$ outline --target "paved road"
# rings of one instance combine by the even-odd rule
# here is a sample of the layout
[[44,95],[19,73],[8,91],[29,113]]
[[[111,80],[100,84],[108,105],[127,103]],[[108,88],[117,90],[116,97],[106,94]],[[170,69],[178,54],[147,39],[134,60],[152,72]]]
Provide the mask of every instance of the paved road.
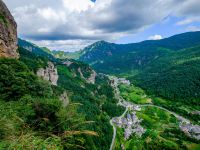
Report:
[[158,108],[168,112],[169,113],[175,116],[179,121],[184,122],[190,123],[191,122],[187,119],[169,110],[168,110],[165,108],[155,105],[150,104],[146,104],[144,105],[138,105],[141,107],[149,107],[149,106]]
[[110,146],[110,150],[112,150],[114,145],[116,134],[116,128],[113,124],[112,120],[111,118],[110,123],[113,127],[113,135],[112,142]]
[[[130,105],[125,105],[122,103],[123,101],[126,102],[120,95],[120,92],[118,88],[119,82],[118,84],[118,79],[116,78],[115,77],[114,82],[117,82],[111,87],[113,87],[115,91],[115,96],[117,100],[118,98],[118,105],[120,105],[126,108],[126,109],[123,114],[118,118],[120,118],[125,117],[123,116],[127,113],[129,106]],[[166,111],[173,115],[181,122],[185,122],[189,123],[191,122],[187,119],[186,119],[183,117],[173,112],[162,107],[151,104],[146,104],[144,105],[139,105],[137,106],[144,107],[149,107],[149,106],[158,108]],[[110,146],[110,150],[113,150],[114,142],[115,144],[116,132],[116,128],[112,121],[112,120],[111,118],[110,123],[113,128],[113,135],[112,142]],[[131,106],[131,103],[130,104]]]
[[[110,146],[110,150],[113,150],[114,142],[115,144],[116,132],[116,128],[112,121],[112,120],[111,118],[110,123],[113,128],[113,135],[112,142]],[[124,117],[128,110],[128,107],[126,107],[126,109],[123,114],[118,118],[120,118]]]

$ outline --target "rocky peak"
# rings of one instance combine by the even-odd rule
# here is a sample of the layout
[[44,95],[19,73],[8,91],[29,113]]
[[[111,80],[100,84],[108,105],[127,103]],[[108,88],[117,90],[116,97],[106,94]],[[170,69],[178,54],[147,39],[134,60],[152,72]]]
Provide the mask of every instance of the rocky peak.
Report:
[[48,66],[44,69],[45,68],[40,68],[37,72],[37,76],[41,77],[46,80],[51,82],[53,85],[57,85],[58,77],[57,69],[52,62],[48,62]]
[[19,54],[17,52],[17,25],[13,17],[8,9],[2,0],[0,0],[0,57],[17,58],[19,57]]

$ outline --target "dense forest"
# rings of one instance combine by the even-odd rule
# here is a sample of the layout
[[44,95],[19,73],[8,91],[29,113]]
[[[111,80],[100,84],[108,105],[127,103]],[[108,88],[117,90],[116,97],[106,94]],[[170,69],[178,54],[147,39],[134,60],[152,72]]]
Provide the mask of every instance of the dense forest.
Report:
[[[20,60],[10,59],[0,59],[0,94],[1,112],[0,129],[1,137],[0,148],[7,148],[30,149],[34,147],[38,149],[44,148],[51,149],[88,149],[92,147],[92,149],[108,149],[112,138],[112,128],[109,123],[110,118],[122,114],[123,108],[117,106],[112,89],[106,76],[97,76],[95,84],[87,83],[81,76],[77,69],[80,67],[84,77],[88,77],[92,69],[86,64],[76,61],[70,60],[74,63],[68,67],[62,63],[64,61],[50,57],[52,61],[58,69],[59,80],[58,78],[58,86],[51,85],[48,81],[45,81],[35,75],[36,71],[40,68],[45,68],[49,60],[49,55],[44,56],[43,53],[31,52],[23,48],[19,48],[20,56]],[[70,104],[65,108],[60,100],[60,96],[65,90],[69,96]]]
[[182,49],[189,48],[194,46],[198,46],[200,43],[200,32],[187,32],[189,33],[184,33],[160,40],[149,40],[138,43],[126,44],[119,44],[109,43],[104,41],[100,41],[93,44],[83,49],[79,59],[80,60],[90,64],[99,72],[110,74],[126,76],[136,74],[141,71],[147,66],[154,61],[166,55]]
[[188,103],[196,105],[199,103],[200,91],[200,60],[200,47],[199,46],[193,48],[181,50],[182,51],[175,52],[159,59],[153,62],[147,66],[143,72],[134,77],[136,83],[151,93],[168,99],[184,101],[186,103]]
[[[192,48],[186,49],[176,52],[169,54],[153,62],[146,67],[144,71],[133,77],[128,78],[136,85],[141,87],[150,95],[154,97],[159,97],[166,100],[164,101],[158,98],[154,98],[154,102],[156,105],[160,105],[164,107],[180,114],[198,123],[199,119],[200,119],[199,115],[192,114],[186,110],[186,107],[190,107],[194,109],[199,110],[200,92],[200,58],[200,47],[198,46]],[[185,109],[179,109],[179,107],[185,107]]]

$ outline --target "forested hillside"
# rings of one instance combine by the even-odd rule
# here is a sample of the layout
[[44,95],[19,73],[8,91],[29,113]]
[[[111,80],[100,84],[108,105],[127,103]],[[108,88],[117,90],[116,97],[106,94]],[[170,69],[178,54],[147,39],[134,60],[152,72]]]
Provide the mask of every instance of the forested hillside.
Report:
[[159,105],[178,113],[198,123],[199,123],[200,116],[192,112],[196,110],[200,110],[199,104],[200,100],[200,47],[198,46],[192,48],[180,50],[180,51],[169,54],[153,62],[146,67],[142,72],[135,76],[129,78],[134,84],[143,88],[150,95],[154,97],[159,97],[163,99],[154,98],[154,104]]
[[165,39],[153,41],[145,41],[140,43],[128,44],[118,44],[110,43],[103,41],[98,42],[91,45],[87,47],[83,50],[83,54],[82,54],[79,59],[90,64],[98,71],[100,72],[119,75],[120,74],[124,75],[129,74],[134,74],[143,69],[150,63],[167,54],[171,52],[180,50],[180,49],[192,47],[200,44],[200,32],[190,32],[182,34],[173,36]]
[[[20,58],[19,60],[9,59],[0,59],[0,66],[1,71],[0,82],[0,92],[1,114],[0,127],[1,137],[0,148],[10,147],[11,149],[16,148],[21,149],[34,147],[40,149],[40,148],[59,149],[91,149],[108,149],[112,138],[112,128],[109,123],[110,117],[121,114],[123,110],[121,107],[116,106],[116,101],[113,94],[113,90],[109,84],[107,77],[100,75],[96,75],[95,80],[95,84],[90,83],[88,79],[93,71],[89,66],[83,63],[71,60],[49,59],[49,55],[42,55],[46,52],[38,53],[37,50],[31,52],[23,48],[19,48]],[[35,75],[38,69],[47,67],[48,61],[52,61],[56,67],[58,72],[58,86],[51,85],[51,83]]]
[[[84,2],[79,0],[45,1],[35,1],[5,0],[0,0],[0,150],[155,150],[200,150],[200,39],[199,22],[195,5],[198,2],[184,2],[184,7],[178,7],[178,2],[162,2],[158,0],[152,5],[144,1],[126,1],[115,0],[103,1],[89,0]],[[110,43],[102,40],[88,46],[76,52],[57,51],[62,48],[74,50],[93,41],[101,39],[114,39],[120,42],[129,41],[134,38],[131,34],[135,34],[135,41],[141,39],[148,35],[153,34],[147,39],[154,39],[137,43],[125,44]],[[187,31],[195,31],[184,33],[163,39],[164,36]],[[19,38],[18,35],[41,44],[41,46]],[[13,15],[18,19],[16,24]],[[147,16],[144,13],[149,13],[151,17]],[[51,51],[48,47],[56,48]],[[161,9],[162,13],[158,13]],[[98,17],[93,17],[98,14]]]
[[[178,100],[176,99],[190,103],[198,104],[200,95],[200,46],[199,46],[191,48],[187,49],[186,49],[166,55],[166,56],[159,59],[158,59],[147,66],[143,72],[139,74],[135,77],[136,83],[150,92],[158,96],[161,96],[170,99]],[[189,99],[192,101],[187,101]]]

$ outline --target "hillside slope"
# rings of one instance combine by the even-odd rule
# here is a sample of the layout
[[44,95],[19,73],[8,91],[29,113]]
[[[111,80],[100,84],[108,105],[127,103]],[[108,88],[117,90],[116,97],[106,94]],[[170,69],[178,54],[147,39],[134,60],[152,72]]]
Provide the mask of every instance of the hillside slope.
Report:
[[[169,54],[155,61],[150,64],[141,72],[135,76],[129,78],[134,84],[138,86],[143,88],[147,93],[153,97],[154,104],[159,105],[168,109],[172,111],[180,114],[197,123],[199,123],[200,117],[198,114],[193,112],[200,112],[199,102],[200,104],[200,45],[192,48],[180,50],[180,51]],[[160,98],[154,98],[158,96]]]
[[51,50],[49,50],[45,48],[40,47],[32,43],[25,40],[23,40],[19,38],[18,39],[18,46],[27,50],[34,53],[34,54],[39,55],[44,57],[48,57],[47,58],[52,60],[55,59],[52,55],[50,51]]
[[[198,104],[200,99],[199,100],[200,94],[200,46],[182,50],[169,54],[153,62],[146,67],[143,72],[134,77],[136,81],[136,83],[148,91],[158,96],[161,96],[166,98],[171,99],[177,100],[178,99],[183,101],[186,100],[186,102],[191,103]],[[192,101],[187,101],[190,99]]]
[[[112,128],[109,123],[110,117],[116,116],[122,113],[123,109],[116,105],[117,101],[114,97],[113,90],[110,85],[109,80],[104,76],[96,74],[88,65],[81,62],[66,59],[64,60],[55,59],[53,56],[47,55],[44,52],[38,53],[38,50],[27,50],[21,47],[19,48],[20,56],[20,60],[8,59],[0,59],[1,72],[0,81],[0,93],[1,113],[3,120],[0,120],[1,127],[0,128],[1,136],[0,148],[4,149],[5,147],[14,148],[20,148],[25,147],[30,148],[33,146],[39,149],[42,147],[53,149],[109,149],[109,146],[112,139]],[[40,69],[45,69],[49,72],[48,75],[52,73],[58,76],[58,80],[56,80],[57,87],[50,82],[49,77],[44,76],[38,77],[36,75]],[[23,140],[16,143],[16,142],[20,137],[20,131],[23,130]],[[49,67],[49,61],[54,66],[53,68]],[[12,130],[9,128],[7,129],[8,126],[12,126]],[[9,114],[12,110],[13,115]],[[10,140],[10,137],[15,137]],[[29,127],[26,129],[22,127]],[[32,138],[25,138],[29,136]],[[50,143],[47,142],[48,139]]]
[[188,48],[200,44],[200,32],[188,32],[190,33],[185,33],[173,36],[165,39],[154,41],[146,41],[138,43],[130,44],[118,44],[110,43],[103,41],[98,42],[91,45],[87,47],[83,50],[83,54],[81,55],[80,60],[90,64],[99,72],[107,73],[112,74],[132,74],[137,72],[144,68],[147,65],[153,61],[171,52],[181,50],[179,49]]

